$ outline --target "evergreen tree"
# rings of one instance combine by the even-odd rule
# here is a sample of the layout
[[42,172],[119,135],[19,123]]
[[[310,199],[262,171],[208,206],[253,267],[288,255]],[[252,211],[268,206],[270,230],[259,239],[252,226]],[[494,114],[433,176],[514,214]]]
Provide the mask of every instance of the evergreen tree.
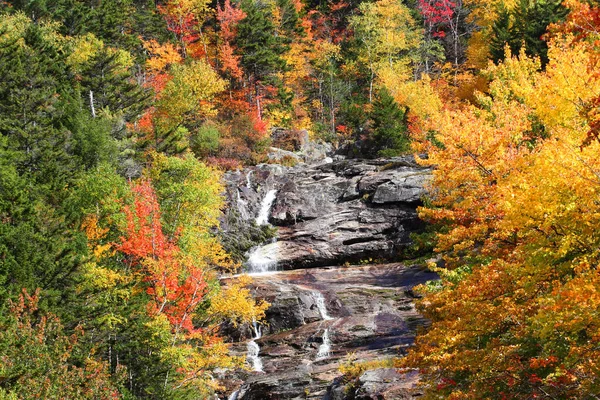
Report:
[[499,16],[492,28],[492,36],[490,42],[490,54],[494,62],[504,59],[504,48],[506,44],[510,47],[512,54],[517,54],[523,46],[527,55],[540,57],[543,67],[548,62],[547,45],[543,38],[549,24],[558,22],[564,18],[568,11],[562,4],[561,0],[520,0],[514,9],[508,10],[503,6],[499,12]]
[[150,94],[136,83],[133,77],[118,61],[118,56],[117,52],[111,52],[104,48],[98,52],[82,70],[80,79],[83,99],[90,101],[93,96],[94,108],[99,111],[105,109],[111,113],[118,113],[124,117],[125,121],[132,121],[138,118],[144,109],[148,106]]
[[273,16],[268,4],[264,3],[260,0],[243,0],[241,4],[242,10],[246,13],[246,17],[238,24],[238,32],[236,44],[241,58],[241,63],[245,70],[252,78],[253,82],[260,81],[266,84],[276,84],[277,80],[274,75],[276,72],[284,70],[286,66],[285,61],[280,57],[286,51],[286,46],[282,43],[282,39],[276,35],[276,31],[273,22]]
[[305,33],[304,29],[300,23],[300,17],[294,5],[291,0],[277,0],[277,5],[279,8],[281,17],[280,28],[285,35],[284,41],[288,44],[292,41],[295,36],[304,36]]
[[373,103],[373,110],[370,117],[373,121],[373,137],[378,154],[385,157],[394,156],[407,152],[410,148],[410,144],[405,119],[405,112],[398,105],[387,89],[384,88],[379,91],[378,95]]

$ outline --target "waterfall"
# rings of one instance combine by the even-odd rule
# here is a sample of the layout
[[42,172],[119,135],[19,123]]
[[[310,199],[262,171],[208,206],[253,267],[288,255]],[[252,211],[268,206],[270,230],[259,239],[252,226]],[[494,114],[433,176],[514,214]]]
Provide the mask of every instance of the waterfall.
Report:
[[251,176],[253,172],[253,170],[250,170],[246,175],[246,181],[247,185],[246,186],[247,188],[251,188]]
[[322,339],[323,343],[320,345],[318,350],[316,359],[321,360],[329,357],[330,355],[331,347],[331,343],[329,337],[329,330],[330,329],[326,328],[323,333]]
[[260,348],[255,341],[256,339],[260,339],[262,335],[260,328],[255,320],[253,322],[253,327],[255,335],[251,341],[247,345],[247,360],[251,363],[253,370],[259,372],[263,372],[263,365],[260,359],[259,354]]
[[278,243],[275,241],[263,246],[258,246],[250,250],[247,255],[248,273],[262,273],[275,271],[277,266]]
[[261,225],[266,225],[268,222],[269,213],[273,203],[276,197],[277,190],[272,189],[267,192],[265,196],[261,202],[261,205],[259,213],[256,219],[256,224],[260,226]]
[[239,390],[237,390],[233,392],[228,396],[228,400],[237,400],[239,395]]
[[[247,258],[248,272],[253,273],[262,273],[274,271],[277,265],[278,245],[276,241],[273,242],[266,245],[254,247],[247,254]],[[276,196],[277,190],[272,189],[267,192],[261,203],[260,211],[256,220],[256,225],[264,225],[268,224],[268,219],[269,213]]]
[[316,304],[322,319],[325,320],[332,320],[333,318],[329,316],[326,307],[325,303],[325,299],[322,293],[318,291],[313,291],[312,294],[316,302]]

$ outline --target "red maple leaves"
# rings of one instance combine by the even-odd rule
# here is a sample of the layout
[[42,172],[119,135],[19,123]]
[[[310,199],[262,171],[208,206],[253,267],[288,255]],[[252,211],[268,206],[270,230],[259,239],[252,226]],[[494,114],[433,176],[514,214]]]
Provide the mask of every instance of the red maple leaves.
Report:
[[134,196],[134,206],[125,206],[124,210],[127,222],[125,231],[126,235],[120,239],[121,243],[117,245],[117,249],[129,257],[131,265],[140,267],[145,276],[144,281],[148,284],[146,291],[154,300],[148,307],[150,315],[164,314],[169,320],[175,331],[183,330],[189,333],[196,331],[192,323],[191,313],[201,301],[207,289],[203,270],[196,267],[192,261],[183,256],[176,242],[176,238],[168,238],[163,232],[160,215],[160,208],[157,197],[149,179],[143,179],[136,183],[132,184],[131,189]]

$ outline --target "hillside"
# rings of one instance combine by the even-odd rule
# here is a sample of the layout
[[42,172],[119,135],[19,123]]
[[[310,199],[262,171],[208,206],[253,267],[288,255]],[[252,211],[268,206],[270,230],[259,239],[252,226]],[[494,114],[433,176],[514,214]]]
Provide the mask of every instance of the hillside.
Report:
[[[258,355],[239,347],[269,345],[268,371],[279,377],[279,367],[316,352],[330,382],[310,374],[310,388],[358,399],[369,370],[385,366],[396,380],[405,372],[425,399],[588,399],[600,394],[598,365],[600,336],[600,282],[598,273],[600,217],[600,6],[597,1],[557,0],[331,0],[60,0],[4,1],[0,6],[0,398],[15,399],[205,399],[230,395],[234,383],[267,382],[254,365]],[[314,315],[299,325],[273,327],[272,313],[293,297],[283,296],[289,288]],[[296,332],[309,340],[277,362],[278,340]],[[353,297],[344,303],[345,289],[379,291],[361,307]],[[353,318],[370,320],[365,340],[377,348],[366,349]],[[269,279],[238,274],[298,268]],[[325,303],[304,299],[310,290],[325,293]],[[365,364],[351,358],[352,347],[366,352]],[[405,271],[433,278],[403,280]],[[337,272],[319,269],[309,281],[309,268],[329,266]],[[360,273],[377,274],[361,288]],[[372,269],[354,266],[338,277],[350,263],[373,264]],[[385,264],[395,280],[385,281]],[[337,310],[329,319],[325,305]]]

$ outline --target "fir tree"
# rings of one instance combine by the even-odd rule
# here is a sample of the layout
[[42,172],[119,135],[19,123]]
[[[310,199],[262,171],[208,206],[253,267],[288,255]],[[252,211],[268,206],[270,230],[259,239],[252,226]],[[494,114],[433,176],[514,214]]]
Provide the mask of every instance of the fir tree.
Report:
[[378,151],[378,155],[386,157],[398,155],[403,153],[409,150],[410,144],[405,121],[405,113],[398,105],[386,88],[380,90],[378,95],[373,103],[373,110],[370,117],[373,121],[373,138]]
[[276,32],[275,27],[272,21],[273,17],[268,4],[261,3],[261,0],[243,0],[241,4],[242,10],[246,13],[246,17],[238,24],[237,47],[241,56],[241,63],[247,73],[251,75],[254,81],[260,81],[266,84],[273,84],[277,82],[274,73],[285,69],[286,63],[281,57],[286,48],[280,37],[276,36]]
[[492,36],[490,40],[490,54],[493,61],[497,62],[504,59],[504,48],[507,44],[513,54],[518,54],[523,46],[527,55],[540,57],[543,67],[548,62],[547,45],[543,38],[549,24],[562,20],[567,15],[567,10],[559,0],[538,0],[534,1],[520,0],[514,9],[508,10],[502,6],[499,12],[499,16],[492,28]]

